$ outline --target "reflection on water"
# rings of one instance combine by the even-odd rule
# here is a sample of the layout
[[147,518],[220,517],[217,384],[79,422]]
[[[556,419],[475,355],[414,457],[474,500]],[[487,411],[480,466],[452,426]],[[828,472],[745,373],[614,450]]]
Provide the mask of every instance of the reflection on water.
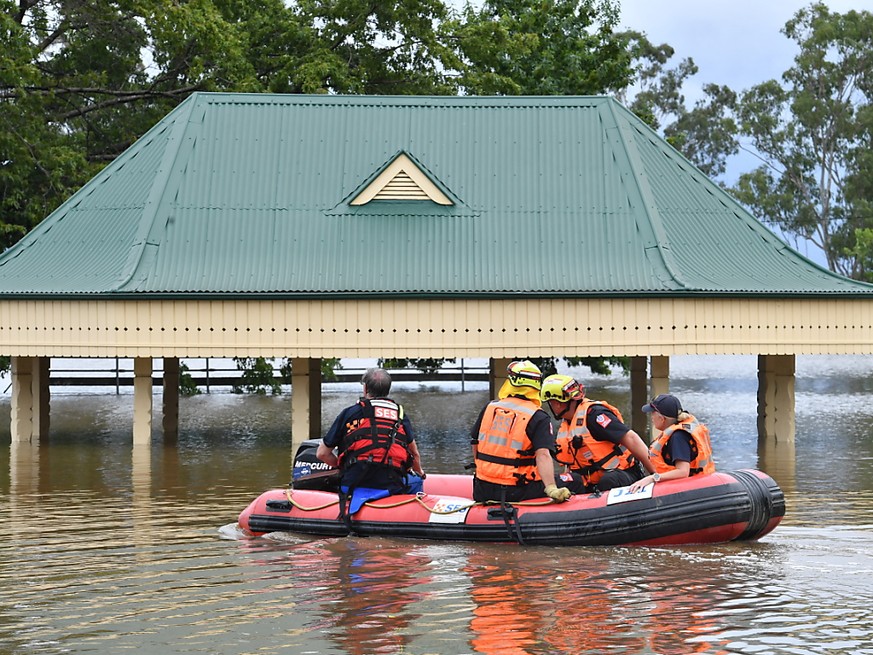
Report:
[[[55,396],[52,401],[52,435],[47,444],[8,444],[8,399],[0,412],[0,516],[5,530],[0,549],[0,652],[5,653],[282,653],[346,654],[394,653],[581,654],[693,653],[806,654],[873,653],[871,514],[873,507],[870,363],[862,358],[810,358],[798,361],[796,449],[758,448],[755,432],[755,358],[677,358],[673,364],[672,390],[711,426],[720,468],[761,467],[786,490],[788,513],[781,527],[760,542],[676,548],[538,548],[509,545],[435,543],[374,538],[320,539],[283,533],[245,540],[234,525],[237,513],[264,488],[286,484],[289,474],[288,399],[216,395],[182,399],[180,436],[173,445],[131,446],[132,399],[128,396]],[[461,472],[469,457],[468,427],[488,396],[483,387],[460,393],[442,388],[406,385],[395,394],[412,415],[429,471]],[[619,375],[585,380],[592,394],[628,410],[627,380]],[[322,419],[325,426],[359,391],[355,385],[327,385]]]

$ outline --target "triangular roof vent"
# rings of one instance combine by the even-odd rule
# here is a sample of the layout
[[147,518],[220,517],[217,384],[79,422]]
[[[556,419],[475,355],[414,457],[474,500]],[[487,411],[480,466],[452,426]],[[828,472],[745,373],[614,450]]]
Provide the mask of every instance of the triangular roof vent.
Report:
[[453,202],[421,169],[407,154],[401,152],[359,193],[349,203],[354,206],[364,205],[374,200],[429,200],[440,205],[451,206]]

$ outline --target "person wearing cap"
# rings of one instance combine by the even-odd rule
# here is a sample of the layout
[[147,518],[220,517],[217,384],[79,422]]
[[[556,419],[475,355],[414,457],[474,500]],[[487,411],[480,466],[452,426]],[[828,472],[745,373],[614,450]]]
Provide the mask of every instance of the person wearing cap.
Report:
[[607,402],[586,398],[584,386],[568,375],[555,374],[544,379],[541,396],[560,423],[557,441],[558,451],[556,459],[581,476],[589,491],[606,491],[613,488],[629,486],[642,477],[644,470],[655,472],[654,466],[649,460],[648,448],[639,435],[625,424],[619,410]]
[[555,449],[555,438],[550,418],[541,408],[540,394],[542,374],[539,368],[528,360],[510,362],[508,376],[498,394],[498,399],[489,403],[481,412],[471,430],[472,452],[476,468],[473,483],[473,498],[478,502],[496,501],[511,502],[547,497],[556,502],[564,502],[573,494],[585,491],[580,477],[567,474],[556,477],[552,455]]
[[651,415],[652,426],[661,433],[652,443],[649,450],[649,456],[656,469],[654,473],[634,483],[631,487],[631,492],[652,483],[714,473],[715,468],[708,428],[689,413],[683,410],[678,398],[669,394],[661,394],[642,407],[642,411]]
[[388,490],[390,494],[415,493],[422,490],[422,480],[425,476],[409,417],[405,415],[403,407],[388,397],[391,385],[390,373],[381,368],[369,368],[362,377],[363,395],[357,403],[344,409],[336,418],[316,451],[316,458],[341,470],[341,486],[353,490],[359,487]]

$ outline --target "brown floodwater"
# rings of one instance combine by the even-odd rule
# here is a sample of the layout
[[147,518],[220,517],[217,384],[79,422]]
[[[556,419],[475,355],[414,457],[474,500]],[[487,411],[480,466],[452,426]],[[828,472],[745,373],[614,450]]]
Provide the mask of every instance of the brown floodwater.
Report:
[[[670,654],[873,654],[873,357],[807,357],[798,359],[796,447],[759,450],[757,443],[755,357],[679,357],[672,362],[672,389],[689,409],[710,425],[719,469],[757,467],[771,474],[785,490],[788,510],[782,525],[759,542],[660,548],[555,548],[363,538],[322,539],[287,533],[247,539],[235,525],[237,515],[261,490],[286,484],[290,477],[289,396],[263,397],[216,393],[181,399],[179,440],[165,445],[156,431],[152,446],[134,449],[131,443],[132,396],[100,392],[53,395],[51,436],[40,445],[9,444],[9,396],[0,396],[0,653],[23,653],[394,654]],[[411,414],[428,471],[460,474],[469,459],[468,427],[488,398],[483,386],[407,384],[393,394]],[[619,374],[586,379],[590,394],[628,410],[627,378]],[[325,385],[322,423],[326,428],[339,410],[356,399],[359,385]]]

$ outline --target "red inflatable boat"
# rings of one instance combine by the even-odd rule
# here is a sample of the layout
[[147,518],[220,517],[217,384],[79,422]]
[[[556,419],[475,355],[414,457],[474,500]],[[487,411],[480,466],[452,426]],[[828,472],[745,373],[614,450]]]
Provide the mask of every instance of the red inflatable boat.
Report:
[[395,495],[363,502],[358,510],[353,504],[348,514],[340,511],[339,494],[321,490],[281,488],[267,491],[252,502],[239,516],[239,525],[253,535],[284,531],[323,536],[359,535],[441,540],[500,542],[560,546],[701,544],[758,539],[776,528],[785,513],[784,495],[774,480],[758,470],[740,470],[653,484],[631,495],[626,487],[599,494],[577,495],[558,505],[547,499],[510,504],[478,504],[473,502],[471,476],[429,474],[420,495]]

